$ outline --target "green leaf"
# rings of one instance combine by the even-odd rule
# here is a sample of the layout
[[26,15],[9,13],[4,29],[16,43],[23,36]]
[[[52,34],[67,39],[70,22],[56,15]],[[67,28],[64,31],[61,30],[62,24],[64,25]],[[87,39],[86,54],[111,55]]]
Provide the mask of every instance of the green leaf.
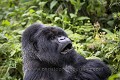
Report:
[[74,0],[70,0],[70,1],[72,5],[76,5],[76,1]]
[[108,21],[107,24],[112,27],[114,24],[114,20],[110,20],[112,21]]
[[32,8],[31,10],[30,8],[29,13],[31,13],[31,14],[35,12]]
[[70,13],[70,17],[72,18],[77,17],[77,15],[72,13]]
[[90,56],[92,57],[88,57],[85,59],[95,59],[102,60],[100,58],[95,56]]
[[73,32],[71,30],[67,29],[64,31],[69,35],[73,34]]
[[110,35],[113,34],[110,30],[103,28],[102,30],[110,34]]
[[15,55],[16,51],[14,49],[10,54],[11,57]]
[[56,5],[58,1],[54,0],[50,3],[50,9],[54,9],[52,8]]
[[120,60],[120,55],[116,55],[116,58],[119,62]]
[[28,2],[33,0],[20,0],[21,4],[22,3]]
[[83,17],[78,17],[77,21],[78,20],[89,20],[91,18],[87,17],[81,16]]
[[55,20],[53,21],[57,21],[60,20],[60,17],[55,17]]
[[44,2],[41,2],[40,0],[39,4],[41,8],[43,8],[47,2],[48,1]]
[[110,76],[108,80],[113,80],[120,79],[120,72],[116,74]]
[[11,23],[7,20],[3,20],[2,23],[2,25],[9,26],[10,24]]

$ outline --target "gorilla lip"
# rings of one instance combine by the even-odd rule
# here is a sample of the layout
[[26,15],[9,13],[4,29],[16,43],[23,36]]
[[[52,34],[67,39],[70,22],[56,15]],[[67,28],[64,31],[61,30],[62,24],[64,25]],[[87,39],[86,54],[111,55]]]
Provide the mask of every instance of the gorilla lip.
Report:
[[72,45],[73,44],[69,43],[65,45],[61,51],[61,54],[65,54],[69,52],[73,49],[72,46]]

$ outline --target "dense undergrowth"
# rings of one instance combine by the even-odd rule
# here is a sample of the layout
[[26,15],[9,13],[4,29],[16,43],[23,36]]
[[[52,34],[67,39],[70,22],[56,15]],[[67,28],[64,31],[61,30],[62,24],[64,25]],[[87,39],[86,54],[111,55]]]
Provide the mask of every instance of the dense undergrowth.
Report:
[[89,59],[99,59],[103,61],[110,66],[111,70],[112,70],[112,74],[109,79],[110,80],[119,80],[120,78],[120,7],[120,1],[118,0],[0,0],[0,80],[22,80],[23,75],[22,70],[22,62],[21,41],[21,35],[25,28],[34,23],[34,22],[38,22],[43,23],[47,25],[58,26],[64,29],[67,33],[71,39],[77,52],[82,55]]

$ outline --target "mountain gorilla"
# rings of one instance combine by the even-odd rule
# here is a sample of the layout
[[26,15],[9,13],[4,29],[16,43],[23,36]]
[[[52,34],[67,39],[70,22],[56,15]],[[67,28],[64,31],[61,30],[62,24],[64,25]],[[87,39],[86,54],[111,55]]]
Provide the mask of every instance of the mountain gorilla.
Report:
[[93,59],[89,60],[86,59],[82,56],[76,53],[77,52],[73,49],[71,40],[69,39],[67,35],[61,28],[57,27],[46,27],[45,25],[36,23],[32,25],[25,30],[22,36],[22,49],[24,53],[23,56],[23,60],[24,80],[107,80],[107,79],[111,74],[111,72],[109,68],[102,62],[98,60]]

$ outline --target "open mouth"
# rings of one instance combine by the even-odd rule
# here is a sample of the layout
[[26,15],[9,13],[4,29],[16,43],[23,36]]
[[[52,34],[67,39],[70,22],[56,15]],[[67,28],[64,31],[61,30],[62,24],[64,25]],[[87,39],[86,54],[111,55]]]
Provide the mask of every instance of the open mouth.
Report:
[[69,44],[65,45],[61,51],[61,54],[65,54],[69,52],[73,49],[72,47],[72,43],[67,43]]

